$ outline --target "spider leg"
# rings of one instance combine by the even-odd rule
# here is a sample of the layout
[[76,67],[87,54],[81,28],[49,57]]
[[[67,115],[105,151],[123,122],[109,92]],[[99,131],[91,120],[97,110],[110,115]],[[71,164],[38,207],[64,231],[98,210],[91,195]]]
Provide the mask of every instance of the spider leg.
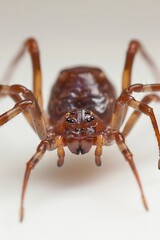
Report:
[[[142,44],[138,41],[136,40],[132,40],[129,44],[126,55],[126,57],[123,71],[122,80],[122,91],[129,87],[131,85],[132,79],[132,71],[133,67],[134,59],[137,53],[140,52],[142,56],[152,71],[153,74],[156,80],[159,80],[160,78],[160,73],[156,65],[147,52],[144,48]],[[125,116],[127,112],[128,108],[126,107],[127,108],[123,109],[123,115],[125,118]]]
[[37,102],[36,100],[23,100],[19,102],[15,104],[15,105],[13,108],[6,112],[1,115],[0,116],[0,125],[2,125],[10,120],[18,114],[22,112],[27,109],[30,112],[34,126],[34,127],[41,140],[46,139],[47,135],[47,132],[44,119],[43,118],[43,117]]
[[22,188],[21,200],[20,215],[20,221],[24,220],[23,219],[24,213],[24,199],[27,187],[27,186],[31,171],[35,166],[42,158],[46,151],[47,150],[53,150],[57,149],[58,159],[57,164],[58,168],[62,166],[64,162],[64,158],[65,154],[63,147],[64,146],[63,142],[63,138],[60,136],[54,136],[52,140],[51,141],[47,140],[42,140],[38,146],[36,152],[31,159],[27,162],[24,177]]
[[[122,132],[122,135],[125,137],[129,134],[132,129],[141,115],[143,113],[141,112],[136,110],[134,111],[133,112],[125,124],[124,128]],[[158,95],[154,94],[150,94],[146,96],[141,100],[142,103],[147,104],[148,104],[153,101],[160,101],[160,97]]]
[[31,58],[33,70],[33,92],[38,102],[41,109],[43,109],[43,105],[42,88],[42,76],[40,60],[40,56],[39,51],[38,44],[36,40],[32,38],[28,38],[24,43],[22,47],[16,56],[11,63],[2,79],[3,82],[8,83],[15,68],[24,54],[26,50],[29,52]]
[[127,88],[131,85],[131,79],[133,64],[135,56],[139,51],[146,62],[147,62],[152,71],[154,76],[155,76],[155,79],[160,79],[160,73],[156,65],[146,51],[143,46],[140,42],[136,40],[132,40],[129,44],[128,49],[126,54],[126,58],[123,72],[122,83],[122,90],[126,89]]
[[48,142],[46,141],[41,141],[41,142],[37,148],[37,151],[36,152],[31,159],[27,162],[26,167],[23,183],[22,188],[21,200],[20,213],[20,221],[22,222],[24,215],[24,199],[26,191],[27,186],[31,171],[35,166],[41,159],[46,151],[48,146]]
[[126,144],[123,136],[120,132],[116,131],[113,132],[113,133],[115,137],[116,142],[121,152],[125,158],[128,162],[131,168],[136,179],[141,193],[142,199],[143,204],[146,210],[148,210],[148,207],[146,199],[144,193],[140,179],[140,178],[137,171],[136,167],[133,160],[133,156],[129,149],[128,148]]
[[[151,92],[160,91],[160,84],[145,84],[147,85],[139,84],[135,84],[133,85],[132,85],[123,91],[123,92],[117,100],[115,104],[115,107],[112,119],[112,129],[116,131],[119,131],[120,128],[123,120],[124,118],[124,109],[128,106],[129,106],[136,110],[141,112],[150,117],[151,122],[155,133],[158,144],[159,150],[160,153],[160,135],[156,118],[154,112],[152,108],[146,104],[142,102],[140,102],[133,98],[132,95],[133,92]],[[159,169],[160,167],[160,159],[159,161]]]
[[[5,118],[5,121],[8,121],[11,118],[17,115],[18,113],[23,112],[26,118],[35,131],[36,130],[41,139],[44,139],[46,136],[46,130],[45,121],[41,111],[38,103],[35,97],[31,91],[24,87],[20,85],[14,85],[10,86],[6,85],[0,85],[0,95],[3,95],[1,96],[7,95],[14,99],[17,102],[14,108],[11,110],[5,113],[0,116],[0,120],[1,118],[3,119],[1,123],[3,123],[1,125],[5,123],[4,121],[4,117],[1,116],[7,116],[7,118]],[[28,101],[28,105],[26,104]]]

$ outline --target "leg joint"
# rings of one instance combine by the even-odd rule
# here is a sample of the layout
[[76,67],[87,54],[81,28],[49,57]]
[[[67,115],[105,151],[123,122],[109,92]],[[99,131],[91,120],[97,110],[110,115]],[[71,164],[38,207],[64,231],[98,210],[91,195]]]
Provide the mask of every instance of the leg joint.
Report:
[[34,53],[38,53],[39,52],[38,45],[35,39],[33,38],[28,39],[25,43],[25,44],[28,48],[28,49],[31,54]]
[[139,110],[146,114],[146,115],[151,116],[153,113],[153,109],[149,106],[145,104],[141,103],[140,102],[139,109]]
[[15,107],[20,108],[22,111],[30,107],[32,105],[36,103],[30,100],[24,100],[22,101],[21,101],[16,104],[15,103]]
[[25,87],[21,85],[19,85],[15,84],[11,86],[10,89],[10,90],[12,94],[17,93],[26,93],[30,91],[31,90],[29,90]]

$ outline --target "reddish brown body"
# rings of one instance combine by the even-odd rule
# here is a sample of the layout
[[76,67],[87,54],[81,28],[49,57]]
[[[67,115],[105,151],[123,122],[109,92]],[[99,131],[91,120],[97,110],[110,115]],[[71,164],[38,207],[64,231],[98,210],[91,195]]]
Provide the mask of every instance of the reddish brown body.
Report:
[[[74,68],[68,69],[62,71],[59,76],[55,84],[52,89],[48,110],[51,117],[50,121],[54,126],[54,132],[59,135],[63,136],[66,146],[68,146],[72,153],[78,154],[80,153],[84,154],[87,153],[95,142],[95,137],[103,132],[108,130],[111,126],[111,121],[116,97],[114,88],[105,76],[103,72],[99,68],[85,67],[78,67]],[[71,112],[70,120],[75,121],[69,125],[73,127],[69,131],[66,125],[63,125],[63,119],[65,114]],[[93,116],[92,115],[93,120],[90,119],[90,115],[91,111]],[[97,125],[95,132],[92,126]],[[69,124],[69,121],[66,122]]]
[[52,89],[48,110],[51,117],[51,121],[56,124],[58,120],[68,112],[72,111],[74,109],[88,109],[96,114],[100,118],[104,121],[106,126],[109,125],[112,117],[114,105],[115,104],[116,96],[115,91],[113,85],[109,81],[101,70],[97,68],[87,67],[77,67],[69,69],[62,70],[57,80]]
[[[21,201],[20,216],[21,222],[23,218],[23,206],[24,198],[28,181],[31,171],[42,158],[46,151],[57,150],[58,159],[57,164],[59,167],[63,165],[65,154],[64,147],[68,147],[73,154],[84,154],[88,152],[94,144],[95,148],[95,162],[97,166],[101,165],[102,148],[111,144],[116,143],[124,157],[129,164],[137,181],[141,194],[144,207],[148,209],[147,203],[145,198],[140,179],[133,160],[133,156],[125,142],[125,138],[131,130],[139,118],[142,112],[150,118],[157,140],[158,146],[160,152],[160,135],[157,122],[152,108],[148,104],[152,101],[160,101],[160,97],[153,92],[160,91],[160,84],[137,84],[131,85],[131,75],[134,58],[138,50],[147,62],[157,77],[158,70],[152,60],[144,50],[140,42],[134,40],[130,42],[129,46],[127,51],[122,80],[122,92],[117,99],[114,88],[100,69],[89,67],[78,67],[62,70],[52,90],[48,108],[49,114],[49,118],[43,108],[42,81],[39,51],[37,42],[33,39],[28,39],[24,44],[21,50],[13,61],[10,67],[10,74],[26,50],[27,49],[31,57],[33,69],[33,92],[23,86],[19,85],[0,85],[0,96],[6,95],[12,98],[16,103],[14,107],[0,116],[0,126],[7,122],[18,114],[23,113],[29,124],[38,135],[41,140],[34,155],[27,163],[23,183]],[[150,92],[139,102],[131,95],[135,92]],[[122,129],[122,124],[125,118],[128,107],[135,109]]]

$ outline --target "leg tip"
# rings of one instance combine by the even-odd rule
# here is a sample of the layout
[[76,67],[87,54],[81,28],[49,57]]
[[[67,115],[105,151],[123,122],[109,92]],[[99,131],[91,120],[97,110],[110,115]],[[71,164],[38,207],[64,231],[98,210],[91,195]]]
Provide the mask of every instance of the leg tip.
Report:
[[61,159],[60,158],[57,162],[57,166],[60,167],[63,165],[64,161]]
[[95,160],[96,166],[100,167],[102,164],[101,159],[100,158],[96,158],[96,162]]
[[24,208],[21,208],[20,211],[20,219],[19,219],[22,224],[24,217]]
[[146,200],[145,196],[142,196],[142,200],[144,207],[146,211],[149,211],[148,205]]

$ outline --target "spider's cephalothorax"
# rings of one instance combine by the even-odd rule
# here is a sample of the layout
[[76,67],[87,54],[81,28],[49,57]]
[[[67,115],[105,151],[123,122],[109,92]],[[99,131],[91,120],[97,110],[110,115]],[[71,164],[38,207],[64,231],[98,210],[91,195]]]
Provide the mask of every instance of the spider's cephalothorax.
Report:
[[97,133],[98,123],[98,119],[96,119],[93,113],[88,110],[84,109],[75,109],[71,112],[68,112],[65,117],[64,126],[65,131],[64,136],[65,134],[66,139],[75,138],[79,139],[83,139],[87,137],[93,137]]
[[[64,136],[63,137],[65,145],[69,148],[71,152],[75,154],[80,154],[78,153],[84,154],[88,152],[92,146],[93,145],[94,145],[98,135],[102,134],[104,130],[105,131],[106,127],[103,121],[91,111],[86,109],[74,109],[70,112],[66,113],[65,117],[62,117],[61,122],[61,124],[59,124],[55,125],[54,132],[58,135]],[[58,127],[61,126],[61,128]]]
[[[97,166],[101,165],[102,147],[116,142],[122,154],[129,164],[134,174],[140,189],[144,206],[147,210],[148,208],[138,173],[135,166],[132,155],[125,142],[125,138],[138,120],[139,116],[143,113],[150,117],[160,150],[160,135],[153,109],[147,105],[153,100],[160,101],[159,95],[152,93],[160,90],[160,84],[137,84],[131,85],[131,74],[134,57],[139,50],[144,58],[149,64],[156,76],[159,74],[156,67],[139,42],[135,40],[131,41],[128,48],[123,74],[122,83],[122,92],[118,98],[116,98],[114,87],[104,74],[99,68],[91,67],[76,67],[63,70],[60,74],[52,89],[48,108],[49,118],[43,108],[42,85],[41,70],[38,45],[34,39],[28,39],[24,44],[21,50],[14,60],[11,65],[11,71],[15,67],[17,63],[23,55],[26,48],[29,52],[31,57],[33,68],[33,92],[20,85],[0,85],[0,96],[9,95],[16,103],[14,107],[0,116],[0,125],[2,125],[23,111],[23,113],[28,122],[38,135],[41,140],[36,152],[27,164],[23,184],[21,200],[21,204],[20,219],[23,220],[23,205],[24,197],[28,181],[31,171],[43,156],[46,150],[53,150],[57,149],[58,159],[57,166],[62,166],[64,162],[65,152],[64,147],[68,147],[73,154],[85,154],[91,149],[92,145],[96,145],[95,152],[95,162]],[[135,92],[151,92],[138,102],[131,94]],[[128,107],[135,109],[122,130],[122,124],[124,121]]]

